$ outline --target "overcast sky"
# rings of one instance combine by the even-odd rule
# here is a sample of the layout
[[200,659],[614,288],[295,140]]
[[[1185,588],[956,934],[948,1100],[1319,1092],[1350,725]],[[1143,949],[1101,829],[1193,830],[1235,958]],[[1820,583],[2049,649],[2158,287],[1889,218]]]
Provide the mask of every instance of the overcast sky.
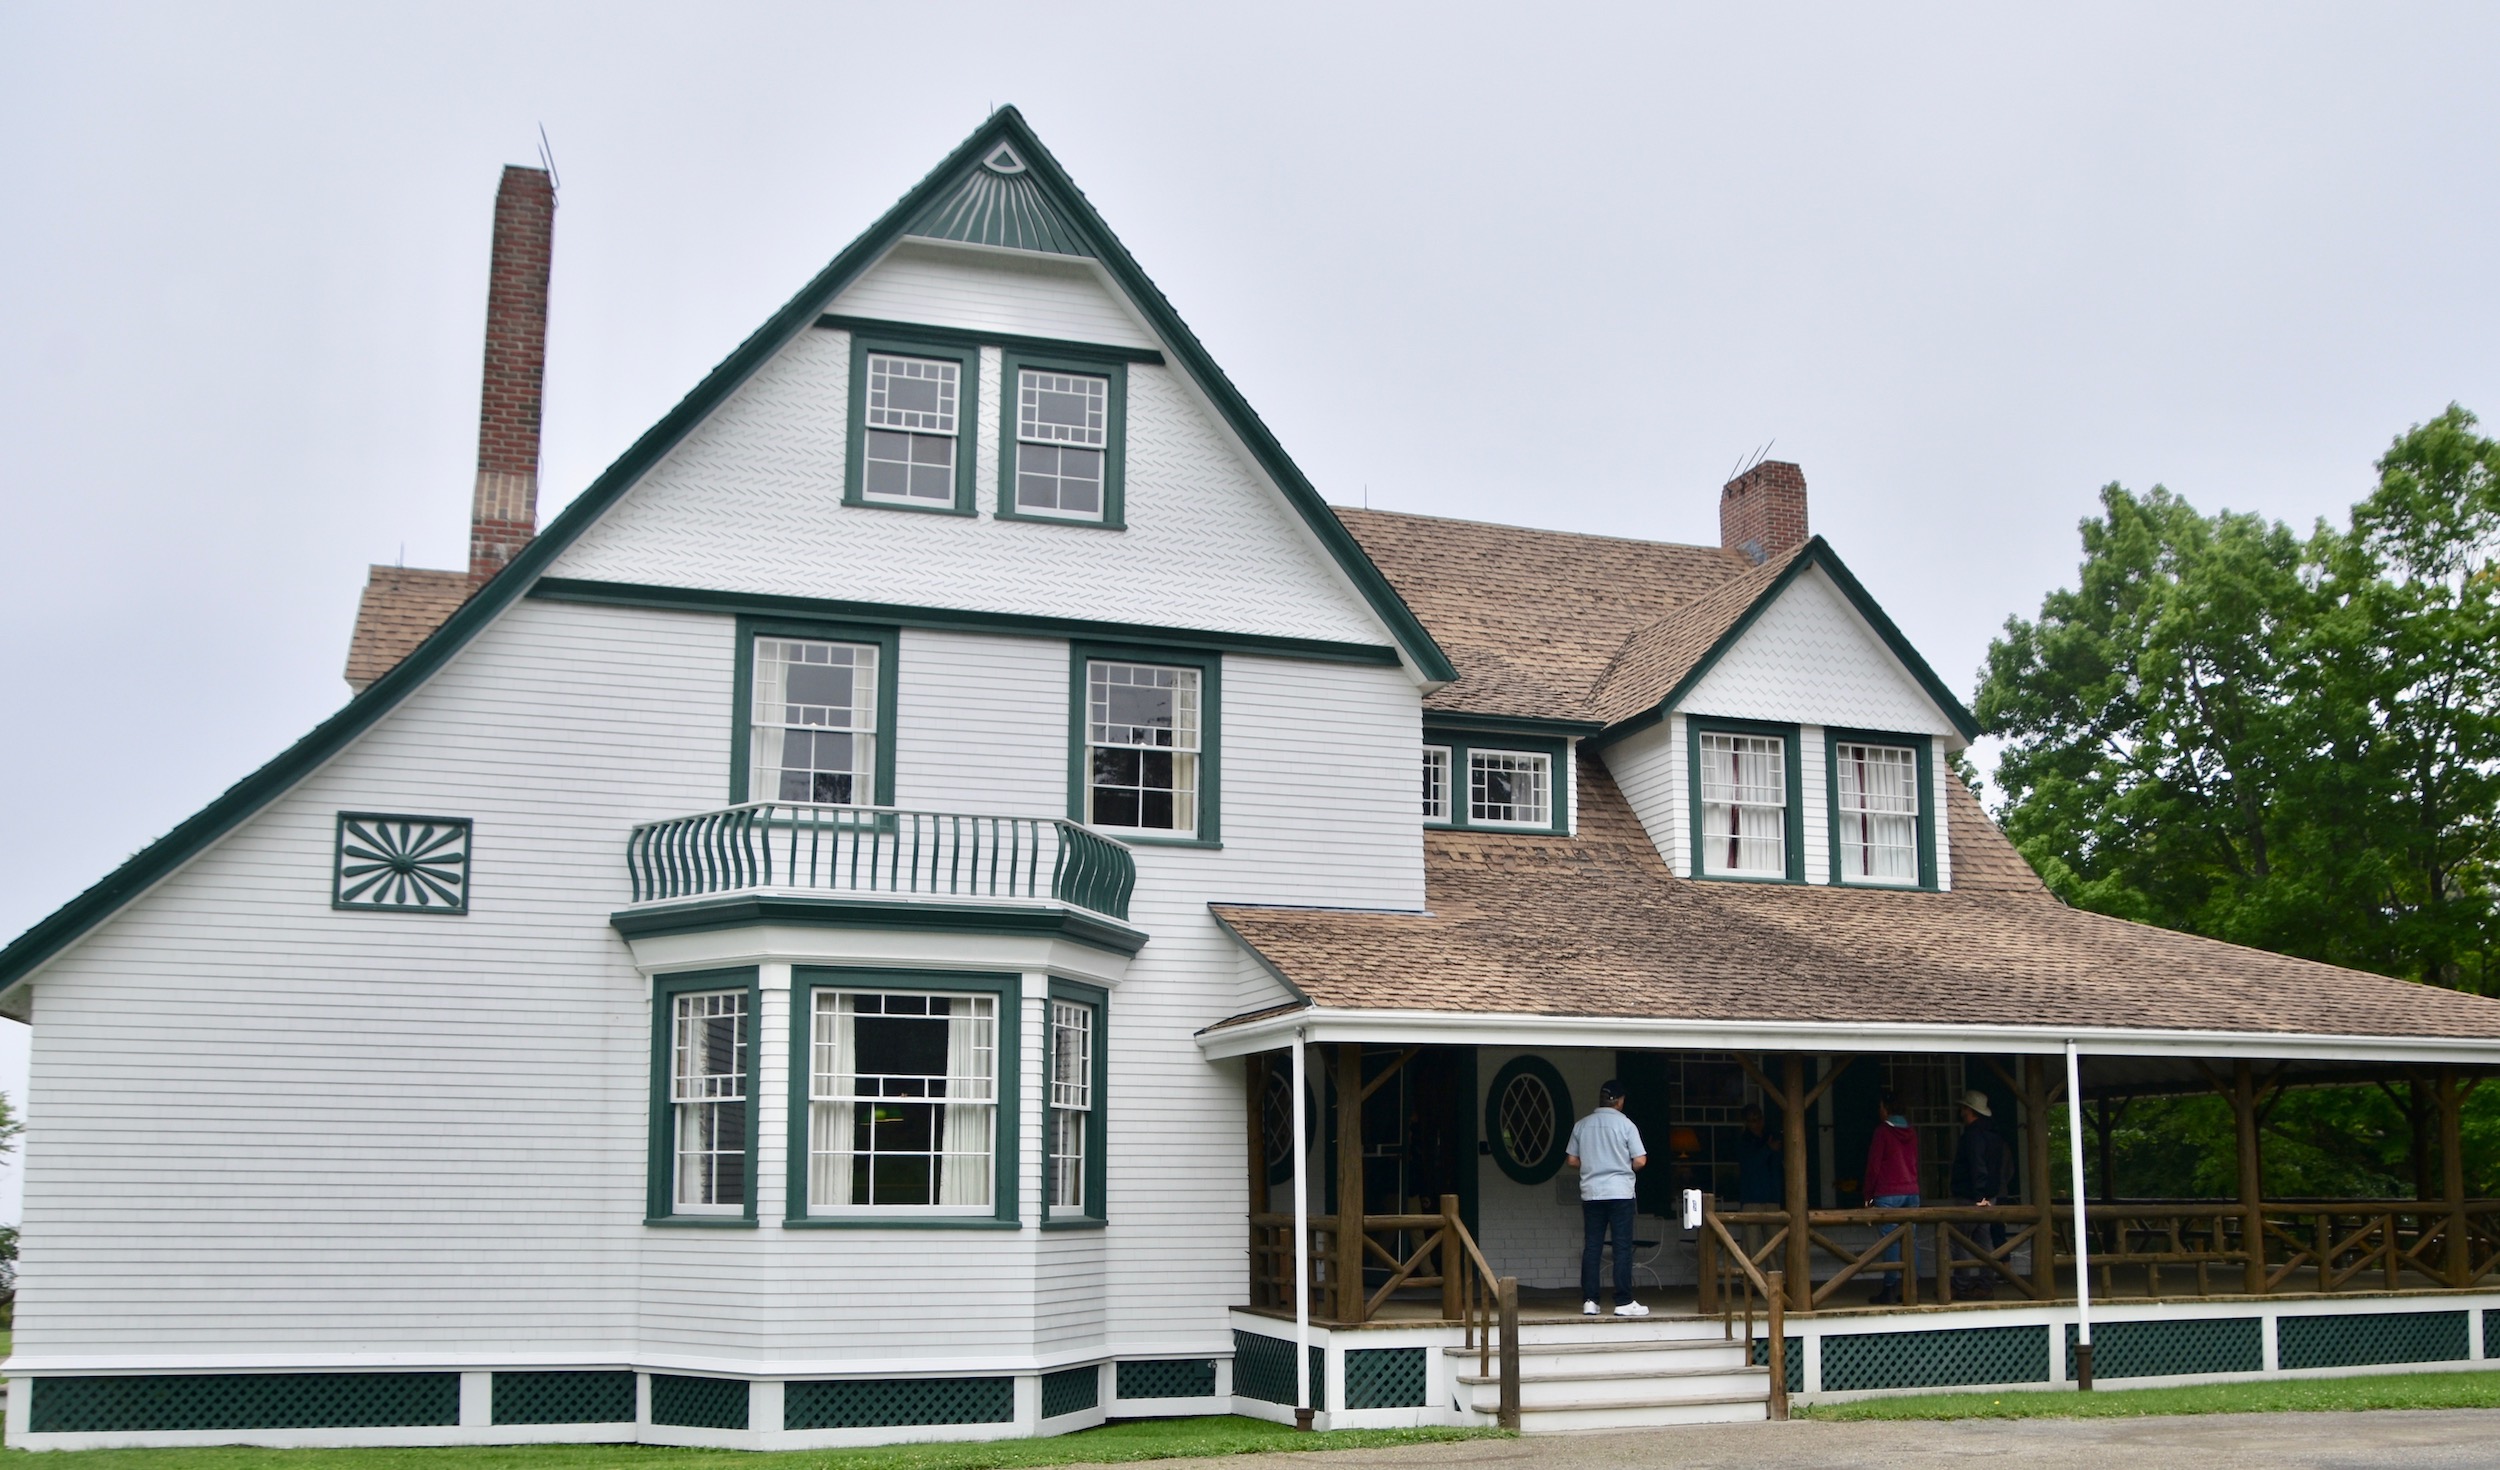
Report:
[[[492,194],[503,163],[535,161],[543,122],[560,168],[541,516],[558,508],[998,104],[1016,103],[1326,495],[1344,503],[1666,539],[1715,541],[1717,486],[1761,445],[1805,466],[1814,521],[1950,684],[1967,692],[1992,631],[2073,576],[2076,523],[2109,480],[2306,523],[2361,496],[2387,440],[2451,402],[2500,415],[2500,114],[2487,63],[2500,49],[2500,6],[1725,7],[991,6],[77,6],[0,2],[0,633],[0,931],[15,934],[290,742],[345,699],[340,670],[366,564],[463,565]],[[0,1025],[0,1089],[24,1098],[24,1028]]]

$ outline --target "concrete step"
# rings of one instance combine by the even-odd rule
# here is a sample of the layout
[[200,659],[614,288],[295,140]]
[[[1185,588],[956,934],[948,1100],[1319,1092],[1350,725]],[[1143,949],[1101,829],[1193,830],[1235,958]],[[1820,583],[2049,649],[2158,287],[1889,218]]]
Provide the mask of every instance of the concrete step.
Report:
[[[1608,1374],[1565,1377],[1521,1377],[1522,1412],[1606,1407],[1620,1403],[1715,1402],[1727,1399],[1765,1399],[1768,1388],[1767,1373],[1759,1368],[1733,1367],[1666,1374]],[[1472,1377],[1459,1380],[1467,1404],[1480,1412],[1493,1412],[1499,1408],[1499,1379]]]
[[1735,1395],[1712,1398],[1638,1400],[1624,1399],[1603,1403],[1529,1410],[1523,1406],[1520,1425],[1523,1434],[1652,1427],[1707,1423],[1758,1422],[1768,1419],[1767,1399],[1760,1395]]

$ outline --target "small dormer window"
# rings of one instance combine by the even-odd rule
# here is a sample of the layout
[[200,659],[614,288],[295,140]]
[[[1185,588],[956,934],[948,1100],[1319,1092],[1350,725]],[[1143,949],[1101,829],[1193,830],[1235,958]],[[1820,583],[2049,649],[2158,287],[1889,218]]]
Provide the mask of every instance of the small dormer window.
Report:
[[1835,801],[1838,823],[1835,835],[1840,878],[1848,883],[1913,884],[1920,882],[1918,761],[1912,748],[1848,742],[1834,742]]
[[865,461],[861,491],[865,499],[949,505],[956,499],[958,430],[961,365],[955,362],[870,352],[865,416]]
[[1445,726],[1426,730],[1429,742],[1421,750],[1421,818],[1426,827],[1561,833],[1569,831],[1568,748],[1563,740],[1501,732],[1476,732]]
[[1550,827],[1553,823],[1551,804],[1551,759],[1545,753],[1501,750],[1471,750],[1469,755],[1468,794],[1470,825]]
[[1448,823],[1450,819],[1450,795],[1451,749],[1446,746],[1427,746],[1423,749],[1421,803],[1423,821],[1429,823]]
[[1714,731],[1699,733],[1701,815],[1698,830],[1701,870],[1705,875],[1785,879],[1790,877],[1788,743],[1783,736]]

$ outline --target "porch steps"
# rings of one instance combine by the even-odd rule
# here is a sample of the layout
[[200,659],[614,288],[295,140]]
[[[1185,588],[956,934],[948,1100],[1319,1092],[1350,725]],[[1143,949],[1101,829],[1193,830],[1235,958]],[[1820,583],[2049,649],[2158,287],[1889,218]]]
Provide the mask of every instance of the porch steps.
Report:
[[[1728,1338],[1719,1319],[1660,1317],[1640,1320],[1593,1319],[1576,1322],[1522,1324],[1520,1331],[1521,1428],[1526,1433],[1762,1420],[1768,1412],[1768,1370],[1749,1364],[1745,1340]],[[1449,1347],[1463,1407],[1490,1423],[1499,1412],[1499,1373],[1477,1373],[1477,1352]]]

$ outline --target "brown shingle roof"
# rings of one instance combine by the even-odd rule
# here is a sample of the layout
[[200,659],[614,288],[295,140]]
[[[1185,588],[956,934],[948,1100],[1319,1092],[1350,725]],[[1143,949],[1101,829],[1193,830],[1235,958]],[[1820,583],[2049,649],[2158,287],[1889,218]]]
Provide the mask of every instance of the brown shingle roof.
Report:
[[1721,549],[1549,531],[1341,507],[1335,512],[1456,665],[1461,678],[1427,698],[1427,710],[1578,720],[1597,719],[1599,690],[1628,640],[1725,584],[1758,572],[1744,556]]
[[465,602],[477,585],[463,572],[373,565],[361,600],[344,675],[352,690],[359,693],[398,664]]
[[1322,1007],[1750,1022],[2019,1025],[2500,1039],[2500,1003],[2077,911],[2053,899],[1958,782],[1948,812],[1954,890],[1944,893],[1685,881],[1673,877],[1602,765],[1582,761],[1581,834],[1573,838],[1435,831],[1426,835],[1428,914],[1216,906],[1217,915],[1289,982]]

